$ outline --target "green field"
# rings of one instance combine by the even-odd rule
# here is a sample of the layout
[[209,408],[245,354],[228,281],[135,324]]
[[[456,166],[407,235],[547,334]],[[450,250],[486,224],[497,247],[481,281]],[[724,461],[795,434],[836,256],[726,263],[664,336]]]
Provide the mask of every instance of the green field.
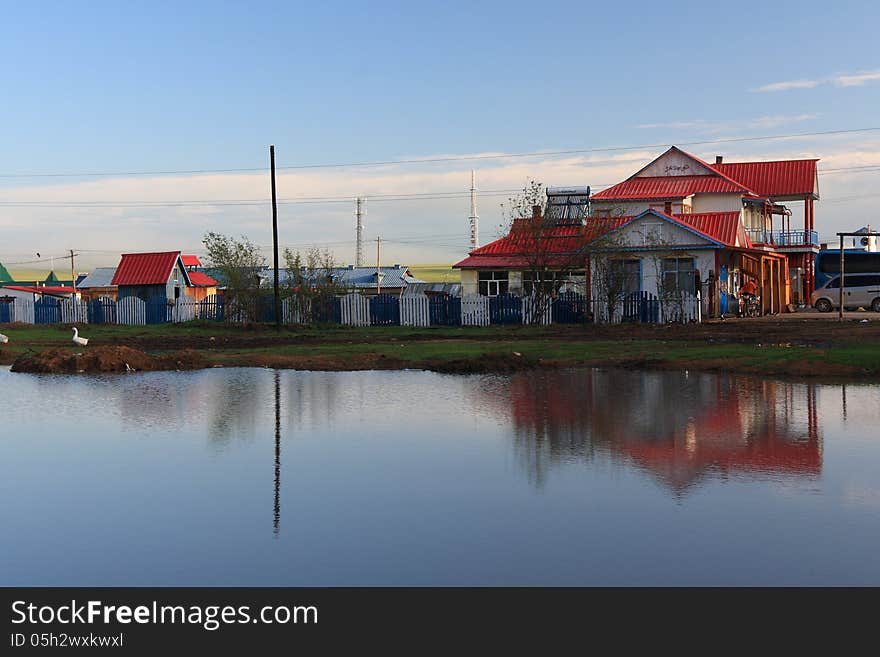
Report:
[[[425,327],[286,327],[277,332],[267,325],[241,326],[203,322],[151,326],[81,325],[81,333],[91,341],[86,349],[127,346],[155,355],[189,349],[199,351],[210,365],[338,370],[363,369],[442,368],[444,363],[453,363],[461,371],[508,371],[526,367],[561,367],[581,365],[636,368],[684,369],[832,380],[880,381],[880,341],[861,335],[858,323],[834,344],[765,343],[743,339],[744,330],[737,330],[735,340],[721,342],[712,337],[712,325],[671,327],[621,325],[601,327],[586,325],[560,326]],[[46,349],[83,350],[72,344],[70,326],[17,324],[0,326],[10,343],[0,346],[0,363],[10,364],[20,355],[37,353]],[[792,333],[798,326],[779,325]],[[810,325],[801,331],[814,331]]]
[[414,265],[409,267],[409,271],[415,277],[424,281],[429,282],[460,283],[460,271],[452,268],[451,264],[426,264],[424,265]]

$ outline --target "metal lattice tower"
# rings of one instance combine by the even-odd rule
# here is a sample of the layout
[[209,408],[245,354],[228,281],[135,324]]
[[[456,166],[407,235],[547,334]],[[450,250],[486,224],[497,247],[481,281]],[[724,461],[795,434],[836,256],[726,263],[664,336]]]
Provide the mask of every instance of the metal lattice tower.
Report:
[[471,170],[471,203],[469,220],[470,234],[470,245],[472,250],[479,247],[479,218],[477,214],[476,201],[475,170]]
[[365,199],[358,197],[356,200],[357,206],[356,215],[357,219],[356,228],[356,253],[355,262],[357,267],[363,267],[363,224],[362,219],[365,213]]

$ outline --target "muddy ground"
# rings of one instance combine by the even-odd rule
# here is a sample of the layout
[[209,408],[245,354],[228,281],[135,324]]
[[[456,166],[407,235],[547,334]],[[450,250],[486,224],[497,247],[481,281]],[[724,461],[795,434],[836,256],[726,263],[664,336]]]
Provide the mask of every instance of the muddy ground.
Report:
[[124,346],[104,347],[99,346],[86,349],[80,352],[58,349],[51,349],[21,355],[14,362],[11,369],[15,372],[46,373],[117,373],[141,371],[176,370],[200,369],[208,366],[207,360],[197,351],[187,350],[155,356],[147,354],[139,350]]

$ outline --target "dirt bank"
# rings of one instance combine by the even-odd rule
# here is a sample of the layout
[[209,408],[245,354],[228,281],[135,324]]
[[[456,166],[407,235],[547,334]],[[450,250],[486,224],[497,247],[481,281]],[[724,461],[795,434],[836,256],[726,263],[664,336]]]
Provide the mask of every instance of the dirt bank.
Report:
[[20,355],[14,362],[11,369],[15,372],[46,373],[117,373],[135,371],[181,370],[199,369],[208,366],[207,360],[199,353],[193,350],[185,350],[157,356],[152,356],[136,349],[123,346],[115,346],[103,347],[99,346],[78,352],[62,349],[52,349]]

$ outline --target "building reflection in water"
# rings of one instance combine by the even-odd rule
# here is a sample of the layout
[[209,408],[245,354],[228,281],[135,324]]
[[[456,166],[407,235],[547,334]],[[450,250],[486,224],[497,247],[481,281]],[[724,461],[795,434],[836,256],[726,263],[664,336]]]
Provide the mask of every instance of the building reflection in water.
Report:
[[816,408],[816,386],[721,375],[674,372],[603,371],[586,369],[522,374],[497,381],[503,389],[483,387],[483,401],[506,406],[515,425],[515,450],[518,460],[537,484],[542,484],[553,465],[574,460],[593,460],[599,453],[643,469],[678,494],[683,493],[705,477],[792,475],[814,477],[821,473],[822,455]]

